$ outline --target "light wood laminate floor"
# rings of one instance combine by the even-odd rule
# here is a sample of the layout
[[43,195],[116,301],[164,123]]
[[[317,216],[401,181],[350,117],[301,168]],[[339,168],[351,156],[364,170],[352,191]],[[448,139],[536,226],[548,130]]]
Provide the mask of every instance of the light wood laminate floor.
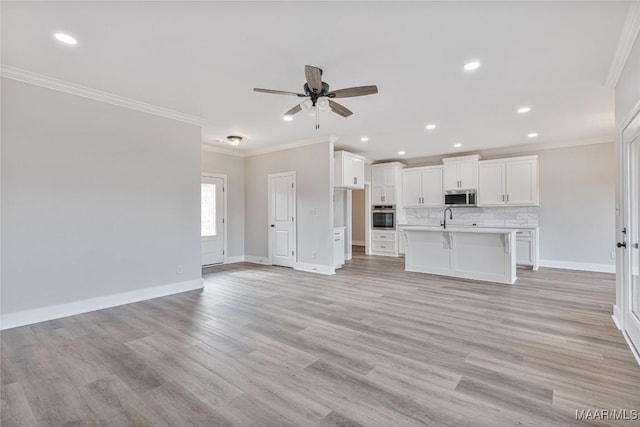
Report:
[[[610,317],[614,298],[614,275],[553,270],[518,270],[519,278],[514,286],[439,277],[403,272],[403,260],[358,254],[333,277],[304,273],[284,268],[237,264],[207,269],[205,289],[4,331],[1,335],[2,399],[2,426],[127,425],[174,426],[200,425],[273,426],[499,426],[524,425],[551,426],[588,425],[575,421],[575,409],[640,409],[640,369]],[[638,425],[632,420],[619,425]]]

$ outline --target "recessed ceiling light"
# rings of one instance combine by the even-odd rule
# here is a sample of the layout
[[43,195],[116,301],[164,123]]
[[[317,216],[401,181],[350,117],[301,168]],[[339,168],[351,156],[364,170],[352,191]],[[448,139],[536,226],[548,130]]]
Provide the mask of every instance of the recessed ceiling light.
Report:
[[456,148],[459,148],[463,145],[460,143],[455,143],[453,146]]
[[436,128],[436,125],[434,124],[428,124],[426,127],[427,130],[432,130]]
[[523,114],[527,113],[531,111],[531,108],[529,107],[522,107],[517,110],[518,113]]
[[366,142],[370,139],[367,137],[362,137],[361,136],[360,141],[365,142]]
[[54,35],[57,40],[63,43],[71,45],[75,45],[77,44],[77,40],[73,37],[69,35],[61,33],[57,33]]
[[538,133],[532,132],[534,133],[529,133],[527,136],[530,138],[534,138],[538,136]]
[[293,116],[289,115],[285,115],[284,117],[283,115],[283,120],[286,121],[291,121],[293,120]]
[[472,61],[464,65],[464,70],[468,71],[472,71],[477,69],[481,66],[480,62],[476,61]]
[[406,154],[405,151],[400,151],[399,150],[398,155],[402,156]]

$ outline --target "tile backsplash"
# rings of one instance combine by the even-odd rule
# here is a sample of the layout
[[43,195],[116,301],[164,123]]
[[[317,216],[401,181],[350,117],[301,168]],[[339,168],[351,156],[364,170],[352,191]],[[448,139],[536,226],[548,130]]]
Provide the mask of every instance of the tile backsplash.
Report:
[[[538,227],[538,207],[487,207],[481,208],[465,207],[457,208],[452,206],[453,216],[453,220],[447,219],[447,224],[470,226],[499,227]],[[405,210],[407,223],[414,225],[432,225],[439,226],[443,218],[443,214],[444,208],[407,208]]]

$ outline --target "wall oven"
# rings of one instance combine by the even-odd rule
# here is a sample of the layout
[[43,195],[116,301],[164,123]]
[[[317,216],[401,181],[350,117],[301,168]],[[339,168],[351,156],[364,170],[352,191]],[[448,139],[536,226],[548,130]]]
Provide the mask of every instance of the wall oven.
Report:
[[379,230],[383,229],[390,230],[395,230],[396,226],[396,211],[394,205],[374,205],[372,209],[372,228]]
[[445,202],[445,206],[456,206],[460,207],[469,206],[476,206],[476,190],[446,190],[444,196]]

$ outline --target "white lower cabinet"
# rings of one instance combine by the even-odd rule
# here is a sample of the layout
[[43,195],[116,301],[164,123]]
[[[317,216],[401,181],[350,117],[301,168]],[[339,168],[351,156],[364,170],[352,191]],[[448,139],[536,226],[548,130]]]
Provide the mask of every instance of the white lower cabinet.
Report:
[[343,266],[345,262],[345,231],[344,227],[338,227],[334,229],[333,238],[334,243],[333,245],[334,261],[334,265],[337,269]]
[[397,232],[393,230],[385,231],[375,231],[375,229],[372,233],[372,251],[374,255],[397,256]]
[[531,266],[534,270],[538,270],[538,260],[539,258],[538,253],[539,251],[538,246],[539,242],[538,235],[538,229],[527,229],[523,230],[519,230],[516,234],[516,264],[523,266]]

